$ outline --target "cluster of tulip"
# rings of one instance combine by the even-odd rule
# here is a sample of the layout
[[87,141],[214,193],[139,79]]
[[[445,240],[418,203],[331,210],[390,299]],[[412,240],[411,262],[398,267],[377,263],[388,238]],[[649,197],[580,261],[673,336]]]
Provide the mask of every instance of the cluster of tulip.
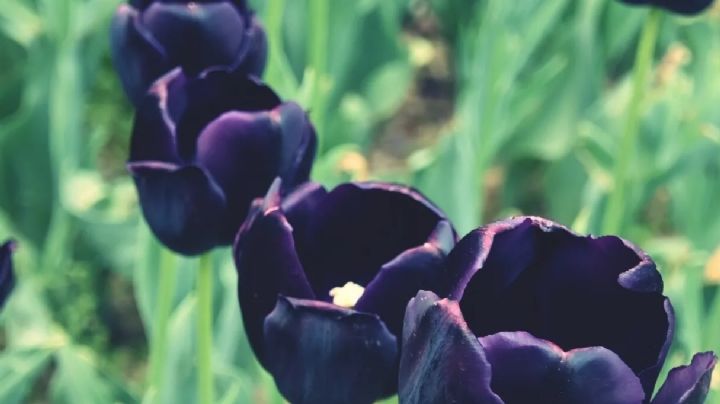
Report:
[[[671,303],[663,294],[663,281],[651,258],[632,244],[616,236],[579,236],[561,225],[536,217],[518,217],[480,227],[460,240],[444,213],[418,192],[405,186],[377,182],[342,184],[331,190],[309,181],[316,146],[315,131],[305,111],[294,102],[283,102],[261,79],[268,48],[263,28],[244,0],[172,1],[133,0],[119,8],[112,25],[113,59],[125,90],[136,109],[129,164],[146,220],[157,238],[172,250],[185,255],[199,255],[219,246],[232,244],[238,275],[238,297],[248,338],[260,363],[272,374],[281,393],[292,403],[367,403],[397,393],[402,403],[620,403],[687,404],[704,402],[717,358],[712,352],[696,354],[689,365],[673,369],[654,397],[655,385],[673,339],[675,321]],[[626,3],[652,5],[688,15],[708,8],[711,0],[622,0]],[[13,242],[0,246],[0,306],[14,283],[10,259]]]

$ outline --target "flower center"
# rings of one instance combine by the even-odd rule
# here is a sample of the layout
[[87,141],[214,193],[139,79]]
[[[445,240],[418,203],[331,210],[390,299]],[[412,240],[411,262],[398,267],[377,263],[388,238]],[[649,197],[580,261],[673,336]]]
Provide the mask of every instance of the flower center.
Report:
[[364,292],[364,287],[361,286],[352,282],[347,282],[344,286],[332,288],[329,292],[329,294],[333,299],[333,304],[347,308],[353,308]]

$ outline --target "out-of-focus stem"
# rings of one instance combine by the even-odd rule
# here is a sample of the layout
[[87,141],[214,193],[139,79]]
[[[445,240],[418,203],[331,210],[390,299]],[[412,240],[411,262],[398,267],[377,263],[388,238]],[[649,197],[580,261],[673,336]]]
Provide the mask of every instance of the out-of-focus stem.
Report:
[[[268,32],[271,38],[276,39],[280,39],[282,34],[282,20],[284,12],[285,4],[285,0],[271,0],[268,4],[267,20],[266,24]],[[272,47],[272,43],[270,46]]]
[[176,283],[176,262],[174,253],[169,250],[162,248],[161,253],[159,271],[158,295],[156,305],[155,318],[151,340],[151,351],[150,356],[151,378],[149,388],[154,403],[160,402],[160,398],[162,391],[166,358],[169,344],[168,337],[168,328],[169,318],[172,311],[172,304]]
[[645,21],[636,55],[633,74],[633,86],[631,98],[628,108],[624,129],[616,153],[616,157],[613,174],[613,187],[609,197],[603,222],[603,233],[608,234],[617,234],[621,229],[625,213],[628,173],[632,160],[636,155],[636,146],[639,130],[643,99],[646,93],[648,77],[652,65],[654,49],[657,39],[662,14],[661,10],[653,8],[649,12]]
[[199,270],[197,276],[197,333],[198,355],[198,395],[199,403],[207,403],[212,404],[214,401],[214,393],[212,363],[212,304],[213,282],[213,269],[211,253],[207,253],[200,257],[199,264]]
[[313,115],[313,119],[317,134],[318,148],[318,154],[323,153],[324,141],[324,133],[327,95],[325,86],[328,73],[328,57],[327,52],[328,48],[330,3],[329,0],[310,0],[309,5],[309,11],[311,19],[310,24],[310,38],[308,52],[308,63],[315,76],[312,100],[310,110]]

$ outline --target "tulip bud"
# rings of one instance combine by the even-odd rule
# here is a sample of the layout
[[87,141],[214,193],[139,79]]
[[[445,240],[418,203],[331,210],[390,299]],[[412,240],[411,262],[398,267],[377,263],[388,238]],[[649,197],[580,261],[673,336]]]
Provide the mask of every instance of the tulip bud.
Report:
[[144,0],[121,5],[116,11],[111,28],[111,49],[114,64],[126,93],[135,106],[155,80],[178,65],[189,75],[196,75],[205,70],[215,68],[240,71],[249,74],[260,76],[264,69],[267,56],[267,41],[263,28],[243,0],[207,1],[178,1],[172,2]]

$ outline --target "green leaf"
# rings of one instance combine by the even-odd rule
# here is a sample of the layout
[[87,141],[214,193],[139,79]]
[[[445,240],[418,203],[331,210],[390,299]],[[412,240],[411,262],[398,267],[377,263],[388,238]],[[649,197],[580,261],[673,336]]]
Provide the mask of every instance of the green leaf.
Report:
[[50,393],[53,403],[62,404],[95,403],[136,402],[134,396],[114,382],[110,377],[102,373],[98,368],[98,360],[93,353],[84,347],[69,345],[59,350],[55,356],[57,368],[50,386]]
[[41,372],[45,367],[52,352],[50,349],[32,348],[34,349],[20,349],[10,350],[0,353],[0,402],[7,404],[21,403],[26,402],[26,398],[37,378]]

